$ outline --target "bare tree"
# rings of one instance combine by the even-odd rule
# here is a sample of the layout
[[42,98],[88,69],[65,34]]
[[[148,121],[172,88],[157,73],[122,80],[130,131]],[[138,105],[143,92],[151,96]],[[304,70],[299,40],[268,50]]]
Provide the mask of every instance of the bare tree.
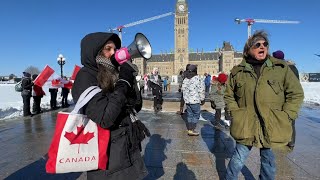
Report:
[[26,68],[24,72],[27,72],[31,74],[31,75],[35,74],[39,74],[41,72],[38,68],[33,66],[30,66]]

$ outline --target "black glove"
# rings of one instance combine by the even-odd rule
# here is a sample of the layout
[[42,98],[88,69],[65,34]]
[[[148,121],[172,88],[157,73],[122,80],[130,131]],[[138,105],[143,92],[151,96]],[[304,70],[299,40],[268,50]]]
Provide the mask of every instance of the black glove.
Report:
[[119,77],[119,81],[126,81],[130,87],[133,87],[133,84],[135,76],[133,74],[135,71],[127,62],[125,63],[123,63],[120,67]]
[[150,132],[144,124],[139,120],[138,120],[133,123],[137,125],[136,126],[138,129],[138,138],[141,142],[145,137],[145,136],[150,137],[151,133],[150,135]]

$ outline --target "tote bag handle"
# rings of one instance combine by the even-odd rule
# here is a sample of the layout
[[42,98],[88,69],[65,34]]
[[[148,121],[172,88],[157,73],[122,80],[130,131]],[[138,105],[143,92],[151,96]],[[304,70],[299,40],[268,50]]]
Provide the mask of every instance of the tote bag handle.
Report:
[[75,106],[75,107],[71,113],[72,114],[78,114],[80,109],[85,105],[91,100],[93,96],[102,91],[101,90],[98,86],[91,86],[87,88],[80,96]]

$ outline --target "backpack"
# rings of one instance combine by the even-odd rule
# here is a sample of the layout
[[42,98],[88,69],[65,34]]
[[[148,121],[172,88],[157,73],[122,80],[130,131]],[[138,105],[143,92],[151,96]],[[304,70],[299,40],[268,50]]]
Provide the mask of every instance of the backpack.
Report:
[[18,92],[22,92],[23,88],[22,87],[22,80],[16,84],[15,87],[15,91]]

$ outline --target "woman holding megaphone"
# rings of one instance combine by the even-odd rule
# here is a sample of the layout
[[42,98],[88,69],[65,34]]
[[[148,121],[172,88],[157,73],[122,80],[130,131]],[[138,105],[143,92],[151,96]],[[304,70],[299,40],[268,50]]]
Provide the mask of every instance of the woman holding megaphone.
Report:
[[82,112],[101,127],[110,130],[110,139],[108,147],[108,155],[107,170],[97,170],[87,172],[87,179],[142,179],[148,174],[143,159],[140,154],[141,150],[141,142],[145,137],[145,135],[150,136],[148,129],[144,125],[136,116],[136,113],[141,110],[142,106],[141,93],[135,91],[135,74],[137,74],[137,70],[136,66],[131,64],[130,59],[130,55],[127,48],[120,48],[121,42],[117,34],[112,33],[98,32],[86,35],[81,42],[81,62],[84,67],[80,69],[76,77],[72,90],[73,99],[77,101],[82,92],[91,86],[98,86],[103,90],[94,96],[83,108]]

